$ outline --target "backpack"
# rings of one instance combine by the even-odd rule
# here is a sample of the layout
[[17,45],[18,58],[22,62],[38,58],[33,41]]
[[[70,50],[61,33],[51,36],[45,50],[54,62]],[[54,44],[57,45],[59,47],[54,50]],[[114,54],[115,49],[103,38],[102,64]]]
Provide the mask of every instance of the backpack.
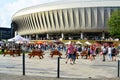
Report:
[[116,49],[114,47],[112,50],[112,53],[116,53]]
[[103,53],[103,54],[107,54],[108,52],[108,48],[104,48]]
[[108,52],[108,48],[106,48],[106,55]]

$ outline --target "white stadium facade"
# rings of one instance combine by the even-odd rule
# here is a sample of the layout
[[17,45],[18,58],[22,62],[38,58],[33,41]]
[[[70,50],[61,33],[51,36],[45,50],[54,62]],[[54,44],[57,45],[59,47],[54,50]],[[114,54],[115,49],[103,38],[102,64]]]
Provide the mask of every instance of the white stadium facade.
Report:
[[114,10],[120,9],[120,0],[90,0],[86,1],[76,0],[62,0],[64,1],[59,1],[51,3],[42,4],[35,6],[30,7],[20,10],[13,15],[12,20],[11,26],[15,28],[16,35],[17,34],[18,34],[27,38],[34,39],[57,39],[61,38],[66,39],[86,39],[84,38],[91,39],[99,39],[103,38],[103,39],[108,37],[108,31],[109,27],[107,26],[107,22],[109,18]]

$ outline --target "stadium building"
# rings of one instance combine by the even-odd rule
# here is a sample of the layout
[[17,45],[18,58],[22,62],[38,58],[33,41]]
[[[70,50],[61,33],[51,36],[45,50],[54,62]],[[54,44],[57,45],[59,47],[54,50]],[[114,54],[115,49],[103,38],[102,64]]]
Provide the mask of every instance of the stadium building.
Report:
[[85,1],[77,0],[62,0],[64,1],[59,1],[51,3],[42,4],[35,6],[25,8],[18,11],[13,15],[11,24],[14,28],[15,26],[16,33],[27,38],[30,38],[31,40],[35,39],[57,39],[61,38],[66,39],[94,39],[98,40],[108,38],[108,31],[109,27],[107,26],[107,22],[109,18],[114,10],[120,9],[120,1],[118,0],[89,0]]

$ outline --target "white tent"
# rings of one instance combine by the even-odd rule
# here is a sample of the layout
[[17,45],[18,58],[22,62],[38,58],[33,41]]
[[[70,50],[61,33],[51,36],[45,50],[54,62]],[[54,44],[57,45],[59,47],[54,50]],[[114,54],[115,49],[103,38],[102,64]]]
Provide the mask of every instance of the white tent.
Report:
[[13,42],[14,40],[14,38],[10,38],[9,40],[8,38],[8,41]]
[[16,41],[21,42],[26,42],[24,41],[29,42],[29,39],[24,38],[19,35],[16,36],[10,39],[7,40],[9,41],[11,41],[18,42]]
[[77,41],[76,44],[83,44],[79,41]]

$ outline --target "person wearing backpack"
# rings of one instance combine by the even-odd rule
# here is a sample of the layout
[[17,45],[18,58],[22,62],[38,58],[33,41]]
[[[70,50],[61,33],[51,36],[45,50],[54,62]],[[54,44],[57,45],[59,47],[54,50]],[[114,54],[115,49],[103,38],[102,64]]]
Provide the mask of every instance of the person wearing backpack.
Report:
[[110,61],[112,61],[112,49],[111,44],[108,48],[108,56]]
[[113,45],[112,50],[112,61],[116,61],[116,56],[117,54],[116,49]]
[[103,50],[102,48],[103,57],[103,61],[104,63],[106,59],[106,55],[108,51],[106,46],[104,46]]

